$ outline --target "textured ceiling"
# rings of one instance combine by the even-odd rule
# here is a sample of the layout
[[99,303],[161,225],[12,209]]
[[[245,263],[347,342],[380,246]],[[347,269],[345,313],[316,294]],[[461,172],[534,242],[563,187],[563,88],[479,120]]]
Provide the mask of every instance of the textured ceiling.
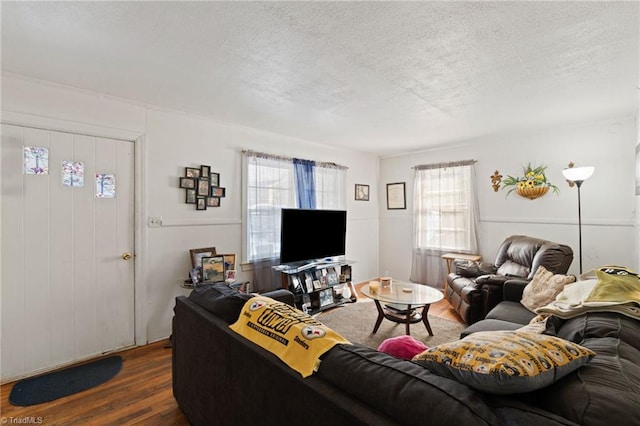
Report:
[[489,134],[636,113],[638,106],[639,2],[153,2],[1,2],[2,71],[71,86],[155,106],[267,130],[315,142],[346,147],[380,154],[419,149]]

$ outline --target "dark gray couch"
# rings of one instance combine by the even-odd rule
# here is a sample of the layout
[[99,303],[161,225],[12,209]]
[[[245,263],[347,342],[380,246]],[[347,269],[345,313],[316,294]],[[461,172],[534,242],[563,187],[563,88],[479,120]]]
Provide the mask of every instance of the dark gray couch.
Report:
[[[253,424],[276,425],[293,424],[316,425],[363,425],[420,424],[443,425],[548,425],[603,424],[573,416],[572,410],[583,412],[581,390],[575,388],[581,381],[575,373],[555,384],[557,400],[542,392],[500,397],[477,392],[456,381],[435,375],[413,362],[399,359],[360,345],[337,345],[324,355],[318,373],[304,379],[273,355],[230,330],[228,312],[221,316],[203,307],[202,301],[182,296],[176,299],[173,327],[173,393],[180,407],[190,422],[195,425],[238,425]],[[628,409],[630,419],[640,419],[639,390],[635,381],[636,394],[623,409]],[[606,415],[616,417],[619,406],[611,406]],[[290,294],[280,292],[274,295],[282,301],[291,298]],[[640,334],[637,322],[634,330],[637,341]],[[562,383],[571,387],[563,393]],[[636,358],[640,344],[636,342]],[[564,412],[559,405],[568,407]],[[599,406],[598,401],[588,401]],[[640,380],[640,372],[634,378]]]

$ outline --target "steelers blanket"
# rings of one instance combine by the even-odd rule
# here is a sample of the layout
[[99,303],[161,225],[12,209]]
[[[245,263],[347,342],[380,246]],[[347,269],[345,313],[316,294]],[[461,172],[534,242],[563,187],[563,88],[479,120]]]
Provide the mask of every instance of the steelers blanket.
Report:
[[231,329],[277,356],[289,366],[300,373],[304,377],[308,377],[316,371],[320,362],[319,357],[336,344],[350,342],[340,335],[308,315],[286,304],[267,297],[258,296],[252,298],[246,302],[236,323],[229,325]]
[[638,274],[625,267],[613,266],[603,266],[581,276],[581,280],[571,284],[567,284],[554,301],[547,305],[536,309],[537,314],[549,314],[564,318],[571,318],[589,312],[616,312],[640,320],[640,278]]

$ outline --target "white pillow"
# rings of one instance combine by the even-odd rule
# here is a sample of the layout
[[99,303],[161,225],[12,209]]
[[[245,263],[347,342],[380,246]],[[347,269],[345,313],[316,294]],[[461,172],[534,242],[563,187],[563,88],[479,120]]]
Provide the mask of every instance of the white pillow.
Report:
[[557,295],[563,290],[565,285],[575,282],[576,277],[572,275],[568,275],[554,274],[545,269],[543,266],[539,266],[532,280],[526,286],[523,291],[521,302],[523,306],[532,311],[538,308],[546,305],[554,301]]

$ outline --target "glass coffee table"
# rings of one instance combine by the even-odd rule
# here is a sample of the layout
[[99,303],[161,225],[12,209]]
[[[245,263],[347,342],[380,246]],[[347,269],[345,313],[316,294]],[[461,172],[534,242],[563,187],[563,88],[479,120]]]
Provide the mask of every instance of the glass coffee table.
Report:
[[[373,332],[376,333],[383,319],[386,319],[398,323],[404,323],[406,326],[406,335],[410,335],[410,324],[414,324],[422,321],[424,324],[430,336],[434,336],[428,320],[428,312],[430,305],[443,299],[442,292],[429,286],[393,280],[392,285],[382,288],[379,284],[377,289],[371,289],[369,284],[362,287],[361,291],[363,295],[374,300],[378,313],[378,317]],[[421,313],[417,310],[422,307]]]

